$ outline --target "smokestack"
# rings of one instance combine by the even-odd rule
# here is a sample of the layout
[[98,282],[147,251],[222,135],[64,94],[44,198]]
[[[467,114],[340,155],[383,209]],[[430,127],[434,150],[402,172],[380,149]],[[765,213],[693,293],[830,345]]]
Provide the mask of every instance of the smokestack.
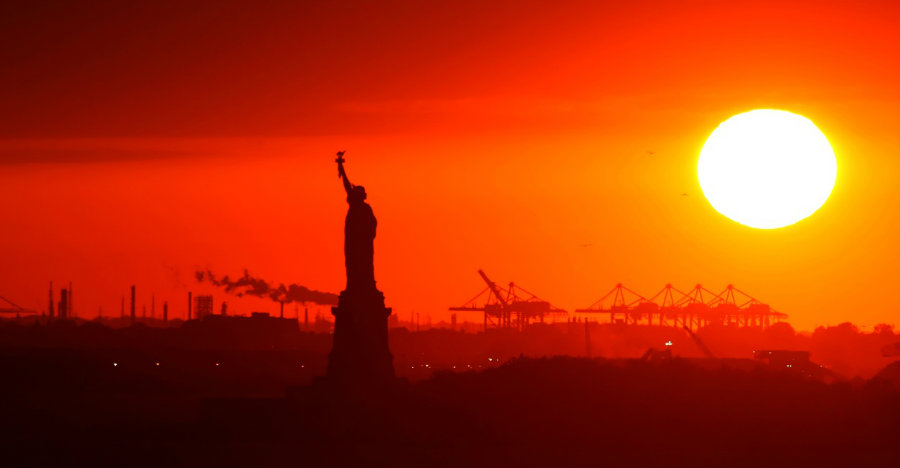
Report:
[[49,292],[49,305],[48,314],[50,319],[53,319],[54,315],[54,305],[53,290],[53,286],[52,281],[50,281]]
[[188,296],[187,320],[191,320],[192,312],[191,307],[192,309],[192,292],[189,291]]
[[60,292],[61,296],[60,297],[60,301],[58,305],[59,319],[64,321],[67,317],[68,303],[67,289],[62,289]]
[[309,318],[308,307],[305,307],[304,310],[304,328],[307,329],[308,329],[309,325]]
[[133,284],[131,287],[131,293],[130,314],[132,322],[134,322],[136,317],[135,302],[136,298],[135,291],[135,287]]
[[71,318],[74,317],[72,303],[72,283],[70,280],[68,289],[67,308],[66,314],[67,318]]
[[168,309],[167,302],[164,302],[163,307],[163,321],[166,322],[167,322],[168,318]]

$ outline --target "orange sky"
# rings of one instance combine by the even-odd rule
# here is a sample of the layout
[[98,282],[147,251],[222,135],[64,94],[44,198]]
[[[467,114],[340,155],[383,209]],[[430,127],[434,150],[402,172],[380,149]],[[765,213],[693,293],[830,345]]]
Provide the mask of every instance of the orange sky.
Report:
[[[405,320],[413,310],[439,319],[483,287],[475,271],[482,267],[498,282],[514,281],[565,309],[584,308],[619,281],[649,296],[669,281],[684,290],[699,282],[716,291],[731,283],[782,310],[800,330],[849,320],[867,328],[881,322],[898,324],[900,304],[900,8],[893,2],[519,2],[487,2],[213,3],[4,3],[0,8],[0,181],[4,209],[0,242],[0,294],[26,307],[45,309],[47,281],[74,282],[78,315],[118,314],[120,298],[134,282],[140,302],[169,300],[173,317],[184,314],[187,290],[211,292],[192,278],[197,267],[237,276],[245,267],[262,278],[336,292],[343,288],[342,227],[347,204],[332,160],[335,149],[346,149],[351,181],[365,185],[379,221],[375,276],[388,301]],[[695,172],[699,148],[718,123],[739,112],[761,107],[786,109],[812,119],[829,138],[838,158],[838,181],[830,199],[814,216],[781,230],[763,231],[740,226],[715,212],[700,192]],[[229,307],[240,312],[275,306],[229,297]]]

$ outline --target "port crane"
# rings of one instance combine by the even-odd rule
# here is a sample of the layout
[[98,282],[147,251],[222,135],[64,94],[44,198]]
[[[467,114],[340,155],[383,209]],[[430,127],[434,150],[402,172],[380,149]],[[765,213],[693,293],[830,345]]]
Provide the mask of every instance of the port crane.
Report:
[[686,292],[681,291],[668,284],[648,299],[620,283],[587,308],[574,310],[576,314],[609,314],[610,323],[638,324],[643,322],[649,325],[657,324],[661,326],[668,325],[687,328],[691,330],[714,324],[733,326],[753,326],[765,328],[786,318],[787,314],[779,312],[730,284],[721,293],[715,293],[699,284]]
[[484,327],[485,331],[489,328],[516,328],[521,330],[534,321],[543,322],[547,316],[554,317],[568,314],[565,310],[556,307],[544,300],[511,282],[507,288],[503,288],[489,278],[480,268],[478,274],[487,286],[474,297],[459,306],[449,308],[450,311],[478,311],[483,313]]
[[12,308],[7,307],[5,308],[0,308],[0,314],[15,314],[16,318],[17,318],[23,315],[34,315],[38,313],[34,310],[26,309],[20,306],[6,298],[0,295],[0,300],[1,300],[9,304]]
[[575,312],[585,314],[609,314],[610,318],[610,323],[616,323],[616,315],[621,314],[625,323],[628,323],[630,317],[635,324],[640,319],[648,305],[653,303],[649,301],[641,295],[626,287],[622,283],[618,283],[608,292],[588,307],[581,309],[576,309]]

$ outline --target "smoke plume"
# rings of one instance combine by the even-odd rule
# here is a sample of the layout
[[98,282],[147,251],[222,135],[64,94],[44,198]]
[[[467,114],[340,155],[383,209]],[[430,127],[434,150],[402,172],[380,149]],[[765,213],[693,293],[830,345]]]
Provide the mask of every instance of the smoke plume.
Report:
[[287,286],[283,283],[276,286],[262,279],[252,277],[245,268],[243,276],[233,280],[228,276],[218,277],[209,270],[198,270],[195,275],[198,282],[208,281],[214,285],[224,288],[225,292],[241,297],[247,295],[270,299],[274,301],[287,303],[296,302],[305,302],[323,305],[337,305],[338,298],[337,294],[312,290],[301,285],[291,284]]

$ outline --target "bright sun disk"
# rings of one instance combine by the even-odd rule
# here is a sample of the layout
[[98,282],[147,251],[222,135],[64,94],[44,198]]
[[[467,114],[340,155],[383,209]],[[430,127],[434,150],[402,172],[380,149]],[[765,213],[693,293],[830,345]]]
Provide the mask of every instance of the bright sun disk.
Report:
[[737,222],[754,228],[771,229],[787,226],[808,217],[824,204],[835,185],[837,170],[835,155],[825,135],[809,119],[783,110],[759,109],[735,115],[718,126],[708,138],[700,154],[697,169],[700,186],[705,196],[718,212]]

